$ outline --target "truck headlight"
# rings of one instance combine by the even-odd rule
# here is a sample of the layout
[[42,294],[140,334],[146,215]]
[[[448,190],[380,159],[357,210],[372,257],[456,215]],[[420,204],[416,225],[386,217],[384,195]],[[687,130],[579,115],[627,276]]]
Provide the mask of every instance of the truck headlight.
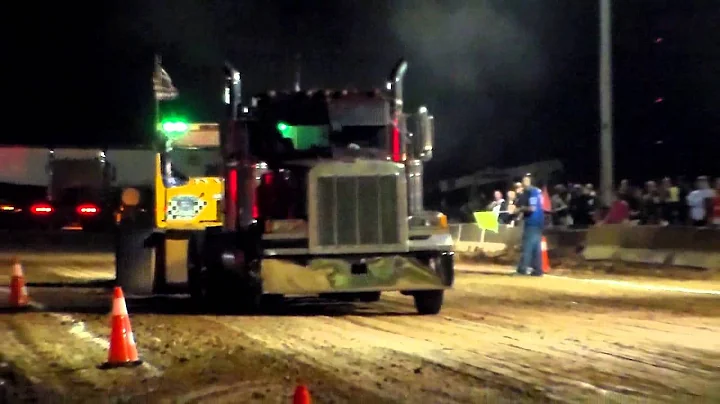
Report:
[[409,228],[423,228],[448,229],[448,223],[446,215],[439,212],[434,213],[430,213],[422,216],[409,216]]
[[292,219],[290,220],[267,220],[265,223],[265,233],[280,234],[307,234],[307,222],[303,220],[297,219]]

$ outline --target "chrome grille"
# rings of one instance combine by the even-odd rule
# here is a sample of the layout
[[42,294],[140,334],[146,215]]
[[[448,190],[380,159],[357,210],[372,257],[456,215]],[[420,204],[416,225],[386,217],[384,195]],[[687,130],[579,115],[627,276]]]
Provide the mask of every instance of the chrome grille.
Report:
[[402,242],[399,229],[398,198],[397,193],[398,177],[394,175],[381,175],[383,176],[333,177],[322,177],[317,179],[317,206],[318,246],[325,247],[398,244]]

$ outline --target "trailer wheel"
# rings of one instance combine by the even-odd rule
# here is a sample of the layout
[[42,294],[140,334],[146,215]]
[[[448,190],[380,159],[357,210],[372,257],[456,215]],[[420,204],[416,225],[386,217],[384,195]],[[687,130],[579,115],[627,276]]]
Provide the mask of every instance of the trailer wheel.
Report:
[[443,304],[444,290],[430,290],[426,291],[418,291],[413,294],[414,301],[417,312],[422,315],[434,315],[439,313]]

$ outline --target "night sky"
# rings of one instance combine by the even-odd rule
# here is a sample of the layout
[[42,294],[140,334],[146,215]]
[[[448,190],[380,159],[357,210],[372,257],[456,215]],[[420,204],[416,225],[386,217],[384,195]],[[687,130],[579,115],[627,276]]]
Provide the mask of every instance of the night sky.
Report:
[[[432,177],[460,174],[491,165],[506,166],[551,158],[564,160],[571,180],[597,181],[598,107],[597,78],[597,3],[591,0],[479,0],[469,1],[373,0],[353,1],[181,0],[108,2],[89,8],[65,3],[37,6],[24,2],[3,29],[11,45],[4,61],[12,66],[3,78],[8,122],[14,123],[1,140],[7,144],[70,144],[127,146],[148,144],[151,137],[152,107],[150,80],[153,52],[159,52],[183,99],[173,106],[193,119],[211,121],[221,99],[219,68],[226,58],[242,72],[247,94],[267,89],[291,89],[299,53],[303,88],[381,87],[394,62],[403,55],[410,63],[406,84],[407,103],[411,109],[425,103],[436,116],[436,157],[426,174]],[[717,0],[614,0],[615,140],[618,178],[707,173],[716,175],[720,170],[720,13]]]

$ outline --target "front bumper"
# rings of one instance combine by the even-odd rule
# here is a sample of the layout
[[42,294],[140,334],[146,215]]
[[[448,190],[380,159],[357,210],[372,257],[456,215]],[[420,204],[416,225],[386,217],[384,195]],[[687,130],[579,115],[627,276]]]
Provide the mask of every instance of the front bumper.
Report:
[[384,291],[397,291],[408,292],[413,291],[446,289],[451,287],[454,279],[454,254],[450,251],[428,251],[403,254],[392,254],[373,256],[324,256],[302,257],[282,256],[268,257],[262,260],[260,271],[263,294],[279,294],[288,296],[304,296],[331,293]]

